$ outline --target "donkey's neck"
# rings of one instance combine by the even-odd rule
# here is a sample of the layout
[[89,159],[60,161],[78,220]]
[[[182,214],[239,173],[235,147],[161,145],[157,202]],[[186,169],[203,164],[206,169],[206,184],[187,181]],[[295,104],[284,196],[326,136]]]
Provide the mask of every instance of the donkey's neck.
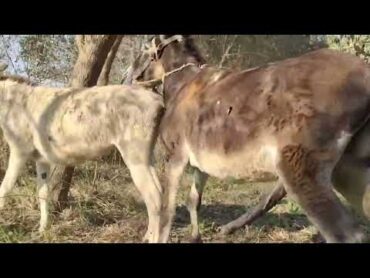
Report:
[[15,81],[10,80],[6,80],[4,81],[0,81],[0,108],[2,112],[3,112],[9,109],[13,104],[18,105],[24,105],[26,102],[32,91],[33,87],[24,83],[18,83]]
[[165,77],[164,82],[164,94],[165,100],[166,102],[173,98],[180,90],[182,88],[199,73],[200,69],[200,67],[196,65],[197,66],[191,65],[189,65],[184,68]]
[[161,61],[162,59],[163,68],[166,74],[164,80],[163,88],[164,90],[164,96],[165,102],[167,102],[174,98],[185,85],[197,75],[201,71],[200,66],[205,62],[203,58],[200,54],[198,50],[190,39],[187,39],[181,42],[175,42],[167,46],[163,51]]
[[22,98],[28,96],[34,87],[25,83],[18,83],[17,81],[9,80],[3,80],[5,81],[0,81],[0,96],[9,99],[15,99]]

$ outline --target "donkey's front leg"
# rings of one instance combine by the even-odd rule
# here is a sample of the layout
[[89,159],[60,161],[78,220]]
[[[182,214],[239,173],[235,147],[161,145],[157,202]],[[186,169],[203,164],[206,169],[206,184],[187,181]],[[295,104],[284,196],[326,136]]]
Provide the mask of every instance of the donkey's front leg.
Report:
[[21,154],[12,148],[10,148],[10,153],[8,165],[5,175],[0,188],[0,209],[4,207],[6,199],[6,197],[11,191],[13,189],[17,179],[27,160],[27,157]]
[[163,185],[162,183],[163,189],[162,207],[161,220],[161,228],[160,243],[166,243],[168,242],[173,220],[176,210],[176,200],[179,183],[184,170],[186,166],[188,161],[187,157],[181,156],[182,155],[171,154],[165,166],[165,175]]
[[39,231],[40,233],[44,232],[48,225],[49,219],[49,192],[48,183],[50,179],[50,168],[51,168],[49,163],[43,162],[38,161],[37,163],[36,161],[37,176],[38,184],[38,195],[40,207],[40,214],[41,212]]

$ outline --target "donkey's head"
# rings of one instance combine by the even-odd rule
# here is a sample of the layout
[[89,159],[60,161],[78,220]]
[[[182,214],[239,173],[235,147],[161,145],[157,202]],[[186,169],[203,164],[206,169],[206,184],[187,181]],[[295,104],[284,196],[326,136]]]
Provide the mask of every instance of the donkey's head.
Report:
[[126,84],[138,83],[146,87],[153,88],[161,84],[163,87],[163,94],[165,102],[172,96],[195,74],[199,71],[199,66],[205,62],[200,53],[195,45],[191,36],[179,35],[159,35],[152,38],[144,47],[140,55],[136,59],[131,67],[131,73],[127,79]]
[[[136,57],[134,61],[131,65],[129,69],[129,71],[125,80],[124,83],[129,84],[135,83],[138,81],[143,81],[145,75],[147,80],[152,79],[148,76],[146,76],[147,72],[149,67],[152,68],[154,59],[152,54],[150,54],[154,51],[149,47],[150,43],[146,43],[142,48],[140,53],[138,57]],[[154,47],[155,39],[156,38],[152,38],[153,47]]]
[[144,46],[140,55],[134,62],[131,69],[131,77],[128,83],[151,81],[155,84],[163,80],[163,77],[171,71],[188,64],[200,65],[204,63],[204,60],[195,46],[191,37],[192,36],[178,35],[158,35],[160,36],[155,36]]

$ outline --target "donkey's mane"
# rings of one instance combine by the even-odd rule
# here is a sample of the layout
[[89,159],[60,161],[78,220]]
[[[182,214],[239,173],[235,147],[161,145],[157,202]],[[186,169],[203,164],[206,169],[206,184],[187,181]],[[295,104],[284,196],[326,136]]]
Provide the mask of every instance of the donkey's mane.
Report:
[[185,37],[184,45],[186,49],[197,61],[197,62],[201,63],[205,63],[205,59],[204,58],[201,54],[198,47],[196,45],[193,38],[189,36],[185,36],[184,39]]
[[1,74],[0,77],[0,81],[5,81],[10,80],[8,81],[13,81],[20,84],[25,84],[33,86],[37,85],[34,83],[29,79],[28,78],[16,75],[5,75]]

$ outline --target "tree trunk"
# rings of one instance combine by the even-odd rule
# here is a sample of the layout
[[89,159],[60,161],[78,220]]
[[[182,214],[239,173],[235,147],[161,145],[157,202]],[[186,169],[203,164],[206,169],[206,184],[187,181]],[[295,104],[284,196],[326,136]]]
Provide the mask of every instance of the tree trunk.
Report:
[[[73,87],[91,87],[96,85],[99,77],[108,55],[118,36],[112,35],[81,35],[76,37],[76,42],[79,52],[77,60],[74,67],[69,85]],[[50,186],[53,190],[52,195],[52,200],[56,211],[62,211],[68,204],[68,195],[72,180],[74,169],[73,165],[65,167],[61,166],[57,166],[53,168]],[[108,77],[110,69],[107,69]]]
[[120,45],[123,38],[123,35],[118,35],[113,45],[110,50],[105,62],[104,66],[99,77],[98,82],[97,80],[97,85],[100,86],[108,85],[109,81],[109,77],[113,62],[115,58]]

